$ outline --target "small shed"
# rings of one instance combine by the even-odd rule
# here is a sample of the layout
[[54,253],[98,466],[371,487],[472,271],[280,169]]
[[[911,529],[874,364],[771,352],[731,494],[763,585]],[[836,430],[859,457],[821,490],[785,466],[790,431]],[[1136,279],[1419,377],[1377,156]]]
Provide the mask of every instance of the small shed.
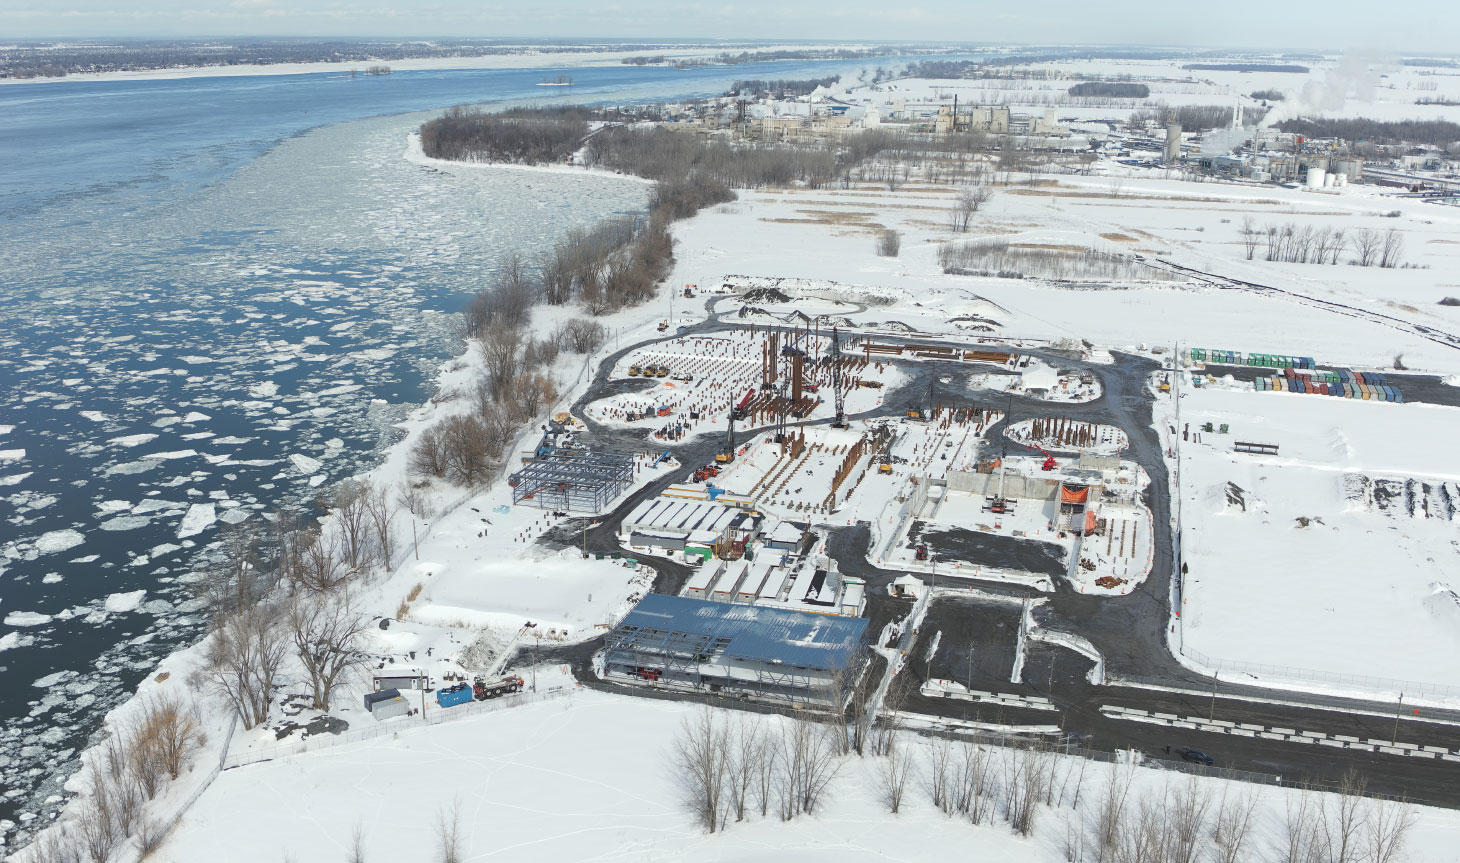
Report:
[[382,691],[364,694],[364,708],[378,721],[409,714],[412,709],[410,702],[396,689],[388,689]]

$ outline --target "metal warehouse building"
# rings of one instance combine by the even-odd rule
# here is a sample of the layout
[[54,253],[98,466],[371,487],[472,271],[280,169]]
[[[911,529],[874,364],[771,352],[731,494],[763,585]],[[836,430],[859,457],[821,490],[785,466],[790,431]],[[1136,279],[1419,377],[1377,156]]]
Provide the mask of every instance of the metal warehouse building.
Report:
[[785,609],[696,599],[650,593],[607,635],[604,662],[605,673],[666,682],[715,692],[732,691],[794,702],[825,701],[839,675],[849,689],[867,664],[867,619],[816,615]]

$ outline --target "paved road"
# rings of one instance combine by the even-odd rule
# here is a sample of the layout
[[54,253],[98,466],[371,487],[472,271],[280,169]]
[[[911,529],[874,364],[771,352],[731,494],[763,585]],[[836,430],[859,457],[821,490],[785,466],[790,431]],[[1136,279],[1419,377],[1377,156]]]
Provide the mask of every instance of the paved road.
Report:
[[[1221,683],[1213,700],[1212,682],[1176,663],[1167,647],[1172,549],[1167,473],[1145,383],[1157,364],[1144,358],[1117,354],[1114,364],[1087,364],[1058,352],[1032,352],[1061,368],[1087,370],[1101,380],[1103,396],[1086,404],[1053,404],[1020,397],[1013,398],[1014,420],[1060,416],[1120,426],[1131,442],[1125,457],[1142,465],[1152,479],[1145,497],[1156,529],[1152,575],[1126,598],[1080,595],[1062,581],[1052,595],[1002,583],[958,579],[986,596],[934,603],[908,654],[907,680],[946,677],[985,690],[1047,697],[1059,708],[1056,713],[912,694],[903,709],[938,716],[1017,725],[1059,725],[1067,734],[1100,749],[1138,748],[1160,758],[1166,745],[1190,745],[1207,750],[1223,766],[1296,778],[1334,779],[1350,765],[1363,769],[1374,790],[1460,807],[1460,787],[1454,762],[1226,734],[1111,717],[1110,706],[1289,730],[1441,747],[1460,753],[1460,712],[1425,711],[1420,717],[1402,713],[1396,731],[1393,705],[1315,696],[1290,696],[1275,690]],[[634,505],[687,478],[694,466],[711,460],[722,440],[715,432],[667,444],[649,440],[647,431],[605,428],[589,420],[587,435],[594,444],[626,452],[670,447],[683,465],[650,482],[585,533],[589,553],[621,552],[616,535],[619,524]],[[888,622],[906,617],[912,602],[888,595],[891,581],[904,573],[868,563],[869,527],[858,524],[827,529],[827,549],[843,573],[867,580],[870,632],[879,633]],[[1022,680],[1010,683],[1021,599],[1043,597],[1033,616],[1041,628],[1077,634],[1095,646],[1105,658],[1107,676],[1185,692],[1125,685],[1092,686],[1085,678],[1092,661],[1065,648],[1028,642]],[[883,406],[860,417],[896,417],[927,400],[929,375],[965,381],[970,369],[962,364],[901,361],[909,382],[886,396]],[[543,660],[568,663],[587,686],[644,695],[645,689],[596,680],[590,665],[601,638],[586,643],[542,650]],[[1006,408],[1008,397],[941,383],[936,396],[945,405]],[[638,553],[638,560],[656,569],[655,591],[677,594],[690,570],[682,564]],[[616,360],[637,345],[619,351],[598,366],[596,376],[575,411],[626,386],[605,378]],[[569,520],[538,540],[553,547],[584,544],[586,520]],[[695,334],[722,330],[733,325],[715,319],[688,329]],[[725,706],[767,709],[736,698],[712,698]],[[931,637],[944,633],[930,663],[926,655]],[[988,431],[990,442],[1003,432],[1001,423]],[[653,697],[686,698],[684,694],[660,692]]]

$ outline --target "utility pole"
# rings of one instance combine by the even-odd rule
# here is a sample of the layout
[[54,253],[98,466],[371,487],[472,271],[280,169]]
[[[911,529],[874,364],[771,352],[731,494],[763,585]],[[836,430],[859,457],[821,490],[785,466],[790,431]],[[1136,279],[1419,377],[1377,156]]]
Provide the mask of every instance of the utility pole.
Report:
[[413,538],[413,553],[415,559],[418,563],[419,559],[417,529],[414,514],[413,514],[411,518]]
[[1401,692],[1396,710],[1393,732],[1391,738],[1391,747],[1397,743],[1397,732],[1399,724],[1400,715],[1402,711],[1403,701],[1403,692]]
[[1214,713],[1218,679],[1214,674],[1212,685],[1212,692],[1209,713],[1209,724],[1214,720]]

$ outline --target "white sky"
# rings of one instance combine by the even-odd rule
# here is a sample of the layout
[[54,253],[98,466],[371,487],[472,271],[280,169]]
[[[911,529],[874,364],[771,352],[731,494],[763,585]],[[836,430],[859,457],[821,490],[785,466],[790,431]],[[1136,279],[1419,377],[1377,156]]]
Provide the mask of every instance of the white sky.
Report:
[[799,0],[720,0],[530,0],[515,2],[484,0],[131,0],[0,0],[0,38],[63,36],[225,36],[229,35],[670,38],[897,40],[1231,46],[1284,50],[1379,50],[1389,52],[1460,52],[1460,19],[1451,0],[1405,0],[1364,7],[1355,2],[1240,0],[1192,4],[1176,0],[1098,4],[1083,0],[1051,0],[1025,4],[979,0]]

